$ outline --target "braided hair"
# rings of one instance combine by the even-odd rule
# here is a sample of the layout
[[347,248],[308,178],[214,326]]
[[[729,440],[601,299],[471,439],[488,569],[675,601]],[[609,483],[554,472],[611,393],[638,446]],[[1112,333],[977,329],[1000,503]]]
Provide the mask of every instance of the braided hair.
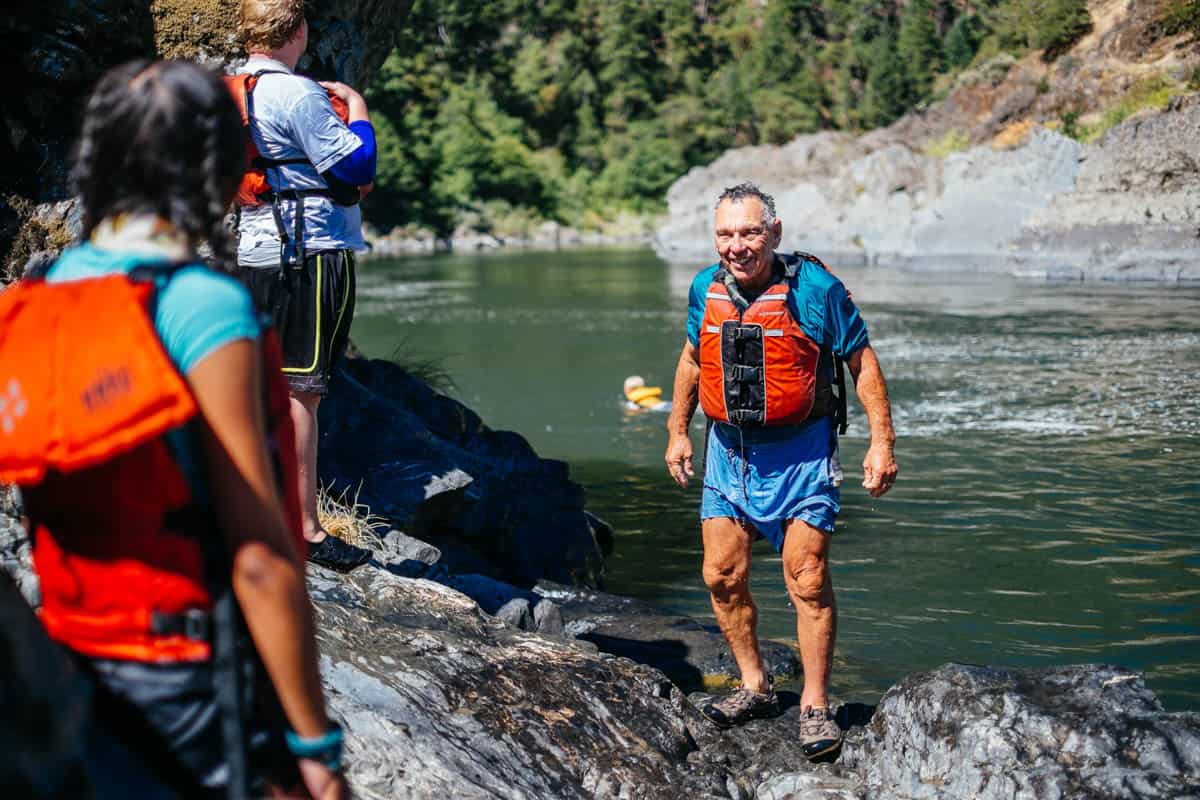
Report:
[[82,205],[82,230],[85,240],[103,219],[127,212],[154,214],[172,223],[195,248],[207,243],[217,268],[231,269],[234,249],[224,218],[246,165],[245,137],[239,112],[219,74],[191,62],[135,60],[114,68],[101,78],[87,101],[72,179]]

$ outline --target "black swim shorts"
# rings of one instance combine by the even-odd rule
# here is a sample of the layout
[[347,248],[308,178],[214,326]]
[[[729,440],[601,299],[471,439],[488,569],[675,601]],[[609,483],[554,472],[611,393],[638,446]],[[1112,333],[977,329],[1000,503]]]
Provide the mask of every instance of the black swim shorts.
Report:
[[[223,743],[221,714],[215,695],[213,670],[210,662],[158,664],[80,657],[79,661],[96,682],[95,712],[99,726],[117,739],[184,797],[225,798],[229,775]],[[284,737],[287,722],[261,665],[245,663],[242,675],[253,676],[254,691],[247,693],[248,707],[243,711],[250,796],[265,796],[268,784],[290,790],[301,782],[295,758],[288,751]]]
[[308,252],[303,268],[253,267],[242,265],[237,269],[239,277],[251,293],[257,306],[269,316],[279,335],[283,353],[284,373],[292,392],[327,394],[332,369],[346,351],[355,305],[355,258],[351,250]]

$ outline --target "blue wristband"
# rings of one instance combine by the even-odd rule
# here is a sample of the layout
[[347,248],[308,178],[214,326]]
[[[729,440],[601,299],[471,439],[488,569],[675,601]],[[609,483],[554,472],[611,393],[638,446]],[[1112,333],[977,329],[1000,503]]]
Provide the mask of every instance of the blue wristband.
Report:
[[332,771],[340,771],[344,737],[342,729],[336,722],[332,722],[328,731],[321,736],[312,738],[301,737],[291,730],[285,732],[286,745],[293,756],[318,761]]

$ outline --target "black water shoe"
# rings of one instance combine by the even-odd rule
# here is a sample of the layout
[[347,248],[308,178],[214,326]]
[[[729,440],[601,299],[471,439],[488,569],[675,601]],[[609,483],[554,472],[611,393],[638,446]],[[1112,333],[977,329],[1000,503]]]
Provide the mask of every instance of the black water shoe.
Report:
[[802,710],[800,721],[801,745],[802,752],[810,761],[819,760],[834,753],[842,746],[844,735],[833,714],[829,708],[814,708],[810,706]]
[[699,708],[701,714],[711,722],[723,729],[742,724],[752,719],[779,716],[780,710],[777,696],[770,682],[768,682],[767,691],[762,693],[752,691],[742,686],[732,693],[718,700],[710,701]]
[[332,535],[327,535],[325,539],[317,543],[308,542],[308,560],[317,565],[345,573],[368,562],[372,557],[372,551],[350,544]]

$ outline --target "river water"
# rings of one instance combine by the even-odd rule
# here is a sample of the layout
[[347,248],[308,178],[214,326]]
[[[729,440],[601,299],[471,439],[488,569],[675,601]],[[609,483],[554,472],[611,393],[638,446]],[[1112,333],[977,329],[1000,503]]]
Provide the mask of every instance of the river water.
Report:
[[[1200,289],[1044,283],[980,275],[924,276],[877,268],[838,270],[865,316],[891,391],[901,477],[889,496],[874,501],[853,478],[867,445],[867,424],[855,400],[841,455],[848,474],[831,558],[840,614],[833,691],[839,698],[869,702],[906,673],[953,661],[1024,667],[1104,661],[1143,670],[1168,709],[1200,709]],[[623,411],[620,394],[623,378],[636,372],[668,393],[682,342],[687,290],[696,268],[665,265],[646,249],[371,260],[361,269],[354,339],[368,355],[433,367],[453,380],[452,394],[479,412],[489,426],[522,432],[542,456],[569,461],[573,477],[587,487],[589,508],[617,531],[607,588],[712,622],[707,593],[700,578],[699,481],[683,491],[670,482],[663,465],[665,415]],[[785,595],[778,556],[763,542],[756,545],[752,586],[760,608],[760,636],[794,640],[794,617]],[[692,436],[699,449],[704,426],[698,413]]]

